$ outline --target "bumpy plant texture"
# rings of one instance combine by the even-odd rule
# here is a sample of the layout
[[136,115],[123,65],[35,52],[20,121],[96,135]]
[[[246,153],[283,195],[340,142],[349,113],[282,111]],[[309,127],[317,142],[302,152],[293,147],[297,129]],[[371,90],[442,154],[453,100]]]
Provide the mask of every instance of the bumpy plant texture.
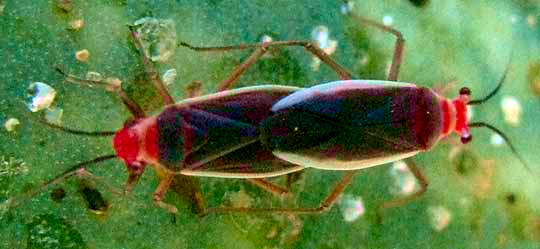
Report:
[[[501,93],[484,105],[473,108],[473,119],[487,122],[505,131],[534,172],[527,171],[511,153],[506,144],[486,130],[473,130],[474,141],[463,147],[454,136],[445,140],[432,151],[413,158],[431,182],[428,191],[421,199],[404,206],[384,210],[378,218],[376,209],[383,201],[406,194],[418,187],[400,167],[389,164],[361,171],[346,192],[346,199],[321,216],[231,215],[196,217],[189,193],[199,183],[208,205],[291,206],[317,206],[342,173],[308,169],[292,185],[293,198],[283,201],[241,180],[194,178],[175,185],[165,200],[178,206],[179,213],[174,217],[153,205],[151,196],[158,183],[155,173],[148,168],[131,195],[121,196],[118,191],[127,177],[124,166],[117,160],[108,161],[88,170],[97,177],[80,176],[64,182],[7,211],[3,203],[0,230],[0,248],[348,248],[540,248],[540,180],[537,176],[540,169],[540,134],[536,125],[540,122],[536,70],[540,55],[539,1],[369,1],[351,0],[349,6],[342,6],[340,1],[252,1],[246,0],[160,1],[49,1],[0,1],[0,121],[17,118],[21,123],[14,131],[0,130],[1,173],[0,178],[0,201],[24,193],[79,162],[112,152],[110,139],[80,137],[59,132],[36,122],[27,108],[26,91],[31,82],[44,82],[57,90],[53,106],[64,114],[54,119],[67,127],[90,131],[119,129],[129,114],[115,95],[99,88],[89,88],[67,83],[54,67],[61,67],[72,74],[83,76],[92,70],[102,76],[121,79],[125,90],[149,112],[158,112],[162,103],[146,81],[142,64],[129,36],[127,25],[146,17],[154,17],[176,30],[176,40],[200,46],[215,46],[258,42],[262,39],[285,40],[311,40],[314,32],[331,56],[360,79],[384,79],[393,49],[394,37],[359,23],[341,14],[344,9],[377,21],[384,22],[401,31],[407,41],[399,80],[437,89],[446,96],[454,97],[461,86],[471,87],[473,97],[482,97],[494,87],[511,58],[510,69]],[[184,98],[186,86],[196,80],[202,82],[202,91],[210,93],[229,72],[249,55],[249,51],[222,53],[198,53],[179,46],[166,58],[156,59],[159,72],[176,69],[176,79],[168,79],[170,92],[176,100]],[[237,87],[266,83],[307,86],[338,79],[336,74],[299,48],[272,50],[241,77]],[[96,187],[100,202],[109,204],[100,213],[90,208],[100,204],[80,190],[82,180]],[[170,44],[164,47],[148,46],[151,54],[170,48]],[[505,98],[516,100],[509,107],[501,102]],[[89,51],[83,57],[75,58],[76,51]],[[281,178],[275,182],[285,184]]]

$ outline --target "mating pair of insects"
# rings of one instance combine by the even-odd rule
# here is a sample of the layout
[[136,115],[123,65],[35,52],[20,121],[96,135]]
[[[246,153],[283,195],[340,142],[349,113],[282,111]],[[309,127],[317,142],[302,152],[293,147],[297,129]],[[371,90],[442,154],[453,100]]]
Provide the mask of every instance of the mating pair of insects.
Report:
[[[100,136],[113,136],[114,155],[108,155],[78,164],[46,183],[34,194],[73,175],[92,164],[115,158],[123,160],[129,175],[124,189],[131,190],[147,166],[153,166],[160,178],[160,182],[153,196],[154,203],[174,214],[177,208],[162,201],[176,175],[236,178],[243,178],[276,194],[286,193],[287,189],[274,184],[264,178],[291,174],[308,167],[326,170],[347,170],[318,208],[266,208],[228,207],[206,208],[202,213],[226,212],[317,213],[328,210],[351,182],[357,170],[411,157],[417,153],[429,150],[441,139],[452,133],[459,135],[463,144],[471,141],[470,127],[486,127],[499,134],[508,142],[506,136],[493,126],[481,122],[468,123],[466,106],[483,103],[499,91],[507,72],[508,67],[495,89],[483,99],[471,100],[469,88],[462,88],[455,99],[448,99],[427,88],[397,81],[404,47],[404,39],[399,31],[376,22],[351,14],[351,18],[396,36],[395,49],[387,81],[365,80],[352,80],[350,73],[312,42],[292,41],[264,42],[260,44],[217,47],[195,47],[185,43],[179,44],[197,51],[226,51],[244,49],[254,49],[253,53],[220,84],[216,93],[175,102],[162,82],[153,64],[147,58],[137,32],[131,29],[132,38],[141,55],[146,73],[166,105],[162,112],[154,116],[148,116],[138,104],[127,96],[119,85],[114,86],[109,83],[81,79],[60,70],[68,82],[108,86],[116,92],[133,116],[120,130],[113,132],[84,132],[47,124],[70,133]],[[270,48],[300,46],[334,70],[342,80],[304,88],[276,85],[268,85],[231,89],[240,76]],[[414,165],[411,169],[423,188],[410,199],[424,192],[428,181]],[[387,207],[402,203],[408,199],[399,199],[385,203]],[[512,151],[523,161],[509,142]]]

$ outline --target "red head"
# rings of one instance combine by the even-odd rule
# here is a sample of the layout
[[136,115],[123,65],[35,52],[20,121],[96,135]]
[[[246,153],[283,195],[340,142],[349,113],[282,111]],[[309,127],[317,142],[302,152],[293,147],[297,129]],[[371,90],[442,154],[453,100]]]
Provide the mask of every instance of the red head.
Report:
[[113,146],[118,158],[120,158],[127,164],[131,164],[137,161],[137,156],[139,152],[139,137],[135,130],[130,129],[128,125],[124,125],[124,127],[115,133],[113,140]]
[[443,114],[443,131],[441,137],[447,136],[449,133],[454,132],[460,136],[463,144],[467,143],[471,141],[472,137],[469,130],[469,126],[467,118],[467,114],[468,110],[467,106],[470,101],[470,90],[464,86],[460,91],[458,96],[452,100],[441,98],[441,106]]
[[116,153],[117,157],[123,160],[129,170],[142,173],[144,165],[140,163],[137,159],[139,152],[139,136],[135,129],[131,129],[126,123],[123,128],[116,132],[113,139],[113,146]]
[[157,160],[157,127],[154,118],[145,118],[130,122],[126,122],[123,127],[123,128],[116,132],[113,139],[113,146],[118,158],[122,159],[130,171],[134,173],[141,173],[146,163],[151,163]]

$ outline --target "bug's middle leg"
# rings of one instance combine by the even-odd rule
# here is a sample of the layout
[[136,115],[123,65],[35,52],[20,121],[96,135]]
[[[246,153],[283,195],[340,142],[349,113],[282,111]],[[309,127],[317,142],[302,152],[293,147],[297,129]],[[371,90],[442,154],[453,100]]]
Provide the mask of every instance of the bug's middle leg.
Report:
[[274,42],[265,42],[257,44],[248,44],[214,47],[197,47],[181,41],[180,45],[196,51],[205,51],[209,52],[214,51],[223,51],[240,50],[252,48],[256,49],[241,65],[237,66],[227,78],[221,82],[218,88],[218,91],[223,91],[231,88],[231,87],[248,68],[252,65],[268,51],[268,48],[273,47],[302,46],[307,51],[319,59],[335,71],[342,80],[347,80],[351,79],[351,74],[343,67],[317,46],[310,42],[304,41],[278,41]]

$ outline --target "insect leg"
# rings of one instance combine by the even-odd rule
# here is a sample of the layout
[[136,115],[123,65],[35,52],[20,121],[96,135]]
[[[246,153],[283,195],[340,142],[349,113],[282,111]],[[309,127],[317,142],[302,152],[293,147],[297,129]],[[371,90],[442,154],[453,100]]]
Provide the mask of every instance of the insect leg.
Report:
[[297,172],[293,172],[286,175],[286,188],[289,189],[295,181],[297,181],[303,173],[303,171],[295,171]]
[[204,197],[202,194],[200,187],[200,178],[185,175],[175,174],[172,182],[170,186],[170,191],[174,192],[181,198],[187,202],[191,203],[191,210],[195,213],[201,216],[204,215],[206,206]]
[[268,48],[273,47],[302,46],[309,52],[326,64],[335,71],[342,80],[346,80],[351,79],[351,74],[343,67],[335,61],[327,54],[317,46],[310,42],[304,41],[278,41],[274,42],[265,42],[257,44],[247,44],[216,47],[196,47],[181,41],[180,45],[196,51],[204,51],[208,52],[215,51],[223,51],[240,50],[252,48],[256,50],[224,80],[220,84],[217,91],[223,91],[230,88],[238,79],[241,75],[244,72],[262,56],[267,52]]
[[66,81],[73,83],[90,86],[94,85],[98,85],[103,86],[108,90],[115,92],[121,99],[124,104],[127,108],[132,114],[136,118],[141,118],[146,116],[143,110],[138,104],[128,97],[126,93],[122,89],[120,81],[115,79],[108,81],[103,80],[101,81],[83,79],[67,73],[58,67],[55,69],[64,76]]
[[429,183],[426,177],[418,167],[413,159],[405,159],[407,166],[416,179],[420,186],[420,189],[416,192],[407,196],[402,197],[386,201],[379,205],[377,209],[377,215],[381,218],[382,211],[386,209],[404,205],[421,197],[427,190]]
[[403,53],[404,45],[405,41],[401,32],[395,29],[378,22],[373,21],[354,14],[353,13],[349,13],[353,18],[367,25],[372,26],[384,32],[390,33],[396,37],[396,41],[393,56],[392,62],[389,73],[387,79],[391,81],[397,81]]
[[167,210],[169,212],[174,214],[177,213],[177,208],[173,205],[163,202],[162,200],[165,194],[168,190],[173,180],[174,175],[170,174],[165,174],[162,178],[158,186],[153,195],[153,200],[156,205]]
[[175,103],[174,99],[172,98],[160,77],[158,72],[152,62],[148,58],[148,57],[145,53],[140,40],[139,35],[133,28],[132,26],[128,26],[133,39],[134,43],[138,50],[141,56],[141,59],[143,63],[147,77],[151,81],[158,92],[161,96],[163,100],[166,105],[170,105]]
[[133,172],[128,170],[129,171],[128,176],[128,178],[124,186],[124,193],[128,193],[132,192],[133,189],[139,180],[141,175],[142,175],[142,172],[140,173]]
[[334,187],[334,188],[320,204],[319,207],[311,208],[244,208],[240,207],[236,208],[219,207],[215,208],[208,208],[206,213],[272,213],[282,213],[305,214],[316,214],[324,212],[330,209],[337,200],[346,187],[351,183],[354,176],[357,171],[349,171],[344,174],[340,180]]
[[295,181],[297,180],[302,173],[302,171],[296,171],[298,172],[293,172],[286,175],[286,182],[285,187],[282,187],[275,184],[271,182],[265,178],[261,178],[247,179],[246,180],[254,185],[259,187],[275,195],[276,197],[281,198],[285,197],[289,192],[289,190],[294,182]]
[[282,198],[283,197],[289,192],[287,188],[284,188],[277,185],[263,178],[255,178],[251,179],[245,179],[252,184],[261,188],[273,194],[278,197]]

